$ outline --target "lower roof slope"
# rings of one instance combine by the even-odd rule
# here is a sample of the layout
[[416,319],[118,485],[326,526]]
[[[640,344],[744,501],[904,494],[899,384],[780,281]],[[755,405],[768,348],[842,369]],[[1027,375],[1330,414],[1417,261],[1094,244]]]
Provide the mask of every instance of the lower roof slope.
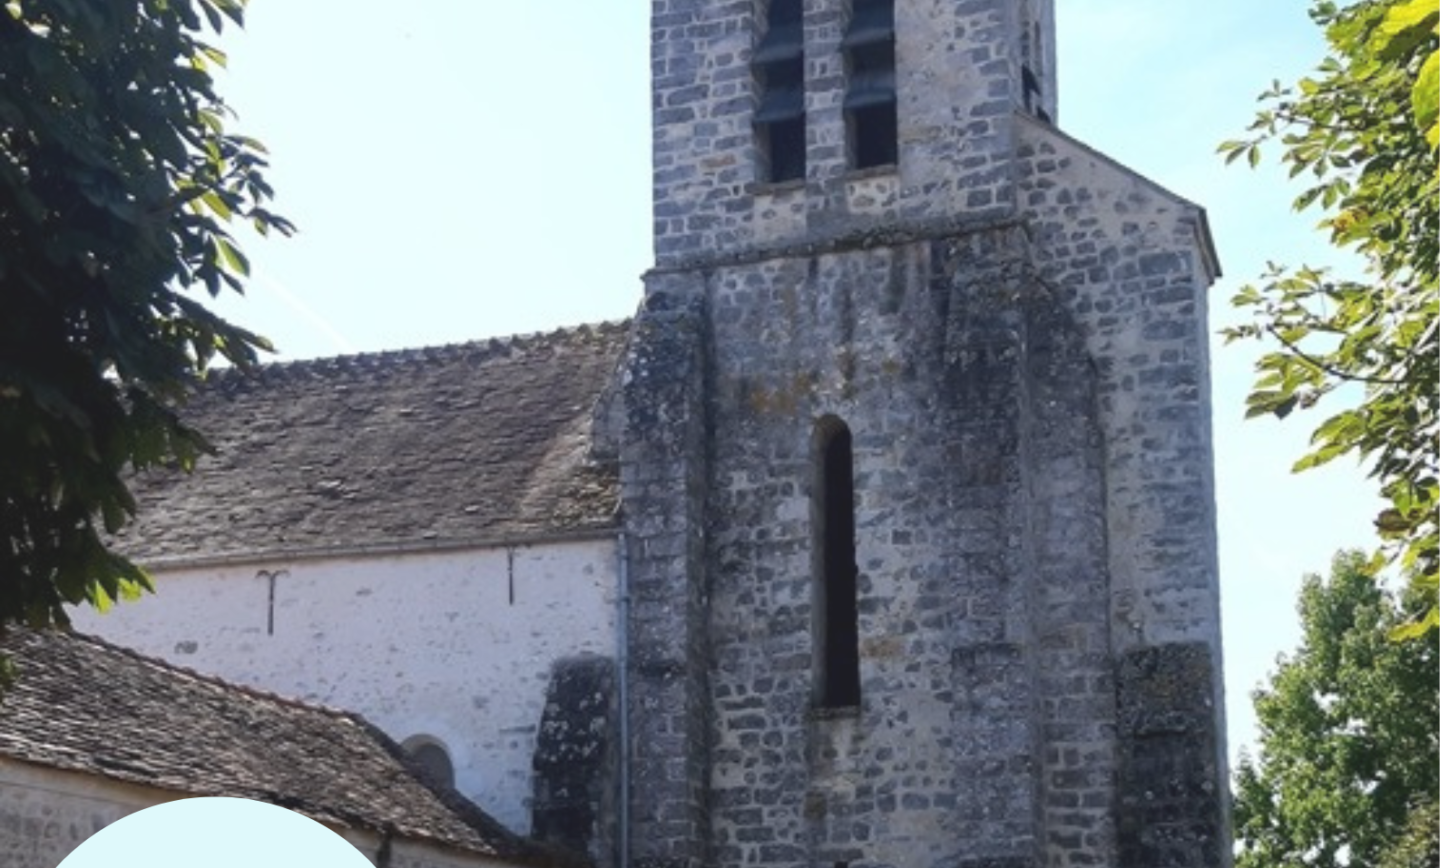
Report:
[[276,804],[326,823],[439,844],[526,865],[556,866],[576,864],[513,834],[451,789],[426,783],[394,742],[359,716],[285,699],[211,678],[78,634],[13,630],[0,644],[19,669],[17,682],[0,696],[0,757],[194,795],[241,797]]
[[625,323],[606,323],[538,335],[441,347],[268,365],[249,372],[220,371],[182,411],[182,418],[212,441],[218,454],[202,458],[193,474],[150,473],[135,481],[140,519],[120,536],[119,549],[142,562],[290,554],[329,549],[418,546],[575,533],[613,526],[618,493],[615,470],[589,460],[592,411],[614,376],[629,329]]

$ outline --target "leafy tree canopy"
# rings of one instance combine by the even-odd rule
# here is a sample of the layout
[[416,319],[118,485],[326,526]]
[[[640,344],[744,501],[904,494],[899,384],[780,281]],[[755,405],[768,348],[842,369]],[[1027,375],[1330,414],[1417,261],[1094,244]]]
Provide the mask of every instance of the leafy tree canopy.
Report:
[[214,91],[211,72],[226,60],[205,38],[243,20],[245,0],[4,0],[0,15],[0,420],[0,625],[23,621],[39,626],[66,623],[64,603],[101,605],[149,586],[146,573],[107,547],[106,538],[133,517],[136,505],[125,483],[127,473],[161,463],[188,467],[208,447],[200,434],[183,425],[173,410],[218,355],[239,366],[252,363],[264,340],[213,315],[194,293],[241,289],[249,264],[228,230],[236,221],[288,233],[292,226],[263,206],[273,193],[263,178],[264,150],[258,142],[227,130],[232,114]]
[[1260,737],[1258,758],[1242,758],[1236,777],[1235,827],[1239,850],[1236,868],[1342,868],[1346,866],[1434,867],[1437,791],[1440,786],[1440,747],[1435,726],[1440,709],[1440,668],[1432,642],[1391,642],[1388,633],[1420,604],[1412,587],[1401,604],[1366,574],[1366,558],[1356,551],[1336,556],[1328,581],[1312,575],[1306,579],[1298,602],[1304,641],[1292,658],[1283,658],[1269,685],[1254,694]]
[[1368,267],[1364,281],[1340,280],[1324,269],[1272,267],[1261,285],[1242,288],[1233,303],[1254,313],[1252,322],[1227,330],[1229,340],[1259,338],[1279,346],[1260,360],[1248,414],[1286,417],[1297,408],[1311,408],[1346,384],[1359,384],[1360,398],[1322,421],[1312,435],[1312,451],[1294,466],[1301,471],[1349,454],[1365,459],[1388,504],[1375,523],[1385,544],[1374,568],[1396,559],[1431,601],[1425,612],[1399,634],[1417,637],[1437,625],[1437,508],[1440,504],[1437,468],[1440,341],[1437,250],[1440,246],[1440,187],[1435,160],[1440,139],[1440,55],[1436,55],[1440,9],[1433,0],[1361,0],[1347,4],[1315,0],[1309,15],[1325,32],[1330,52],[1312,76],[1265,92],[1248,137],[1220,145],[1228,160],[1245,157],[1252,167],[1260,162],[1262,145],[1278,144],[1292,177],[1305,176],[1305,187],[1295,201],[1296,209],[1321,211],[1320,226],[1334,245],[1358,251]]

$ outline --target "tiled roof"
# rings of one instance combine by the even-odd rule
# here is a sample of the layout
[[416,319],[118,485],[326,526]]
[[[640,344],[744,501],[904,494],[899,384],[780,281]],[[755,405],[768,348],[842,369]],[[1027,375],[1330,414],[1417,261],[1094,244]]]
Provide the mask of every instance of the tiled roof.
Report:
[[143,563],[154,559],[240,556],[376,546],[408,546],[572,533],[613,526],[617,492],[616,472],[589,459],[592,410],[614,375],[629,329],[624,323],[609,323],[536,335],[441,347],[268,365],[249,373],[220,371],[182,411],[183,419],[208,437],[219,454],[202,458],[194,474],[150,473],[135,482],[141,518],[120,537],[119,549]]
[[360,717],[281,698],[200,675],[90,637],[16,629],[0,645],[20,670],[17,683],[0,697],[0,754],[17,760],[195,795],[241,797],[280,805],[326,823],[445,845],[530,866],[575,864],[511,833],[451,789],[423,784],[399,746]]

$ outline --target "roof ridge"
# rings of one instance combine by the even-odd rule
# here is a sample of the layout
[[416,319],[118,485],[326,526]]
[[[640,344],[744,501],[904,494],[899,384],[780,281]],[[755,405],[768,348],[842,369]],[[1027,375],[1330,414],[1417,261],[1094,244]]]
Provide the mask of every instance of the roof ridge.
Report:
[[168,661],[160,657],[145,654],[135,649],[120,645],[94,635],[68,629],[46,630],[27,630],[33,635],[48,632],[69,637],[113,652],[117,652],[139,662],[232,692],[275,703],[283,706],[318,712],[334,718],[340,718],[364,727],[364,719],[356,712],[288,696],[228,680]]
[[631,319],[625,318],[558,327],[545,331],[524,332],[456,342],[368,351],[301,359],[279,359],[261,362],[248,369],[229,367],[212,369],[203,384],[209,386],[294,378],[312,373],[383,370],[407,363],[432,363],[468,353],[499,353],[552,343],[571,337],[611,337],[629,330]]

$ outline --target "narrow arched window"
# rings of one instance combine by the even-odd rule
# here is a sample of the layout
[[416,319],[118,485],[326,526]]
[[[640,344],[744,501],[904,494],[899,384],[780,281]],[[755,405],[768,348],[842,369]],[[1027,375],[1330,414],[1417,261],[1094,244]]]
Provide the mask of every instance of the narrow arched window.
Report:
[[1047,123],[1052,121],[1044,106],[1044,96],[1041,83],[1045,73],[1045,48],[1041,23],[1035,18],[1030,3],[1026,2],[1021,6],[1021,24],[1022,98],[1024,110]]
[[815,478],[812,490],[812,521],[815,568],[814,585],[814,624],[816,704],[824,709],[857,706],[860,702],[859,649],[854,502],[853,448],[851,430],[839,419],[829,415],[817,423],[813,439]]

